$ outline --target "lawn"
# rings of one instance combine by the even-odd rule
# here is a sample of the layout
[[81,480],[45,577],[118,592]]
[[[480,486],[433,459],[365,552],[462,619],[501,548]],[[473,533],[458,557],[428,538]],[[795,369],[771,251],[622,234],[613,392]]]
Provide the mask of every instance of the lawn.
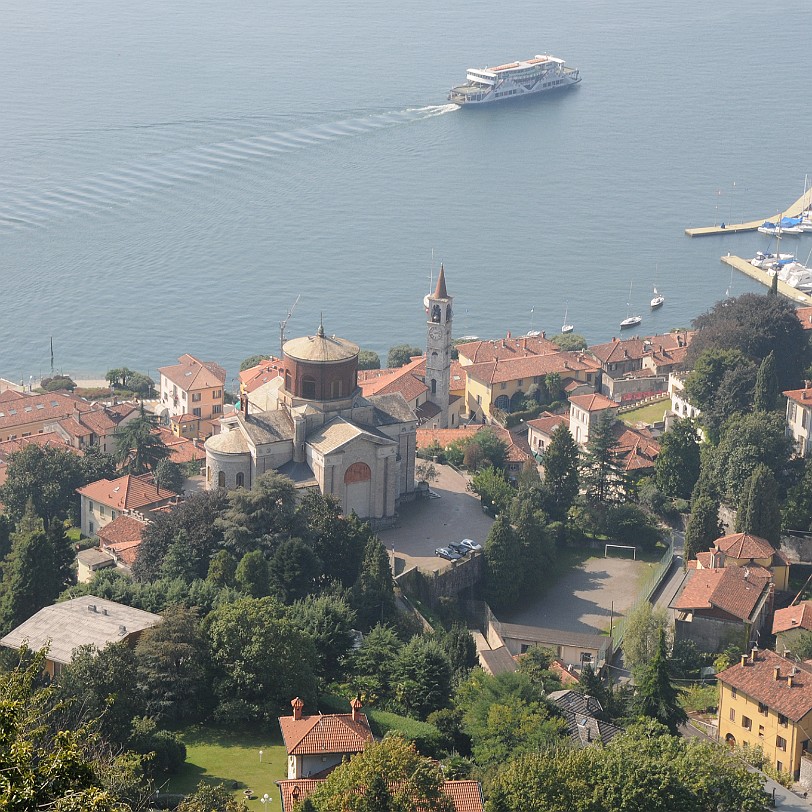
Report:
[[[196,726],[179,731],[187,749],[187,759],[180,771],[161,788],[164,793],[187,793],[193,791],[201,780],[214,783],[238,784],[234,794],[241,799],[245,797],[243,791],[247,788],[253,789],[253,800],[248,801],[248,809],[258,810],[266,808],[259,800],[266,792],[273,800],[272,808],[278,808],[280,794],[274,782],[287,777],[287,759],[279,731],[257,727],[232,731],[204,726]],[[261,764],[259,753],[263,750]]]
[[661,421],[663,420],[664,412],[669,409],[671,405],[668,399],[661,400],[619,415],[619,418],[628,425],[632,426],[638,422],[643,422],[649,424]]

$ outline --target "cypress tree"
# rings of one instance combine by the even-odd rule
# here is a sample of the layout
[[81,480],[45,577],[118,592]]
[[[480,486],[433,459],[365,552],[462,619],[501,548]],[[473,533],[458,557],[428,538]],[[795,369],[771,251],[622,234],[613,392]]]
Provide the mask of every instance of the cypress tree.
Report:
[[363,560],[360,573],[352,591],[351,604],[356,611],[361,629],[366,631],[379,622],[384,622],[395,614],[394,585],[388,554],[384,546],[376,536],[371,536],[365,546]]
[[547,511],[551,519],[563,522],[579,491],[578,463],[579,453],[573,437],[566,425],[561,425],[553,431],[550,443],[543,457],[544,476],[543,489]]
[[672,684],[669,669],[668,656],[664,629],[660,628],[657,647],[650,662],[641,667],[634,704],[635,709],[639,715],[650,717],[667,726],[672,734],[677,735],[679,727],[687,722],[687,716],[679,701],[681,690]]
[[774,353],[770,352],[763,360],[759,367],[756,379],[754,397],[754,410],[767,412],[776,410],[779,391],[778,379]]
[[719,504],[708,496],[701,495],[694,498],[691,512],[686,527],[684,539],[684,556],[685,562],[696,558],[697,553],[709,550],[713,542],[722,535],[722,526],[719,520]]
[[506,517],[501,513],[492,526],[485,543],[484,553],[485,559],[485,580],[487,600],[493,608],[509,608],[517,602],[521,596],[524,584],[524,570],[525,564],[522,557],[522,546],[521,541]]
[[777,297],[778,293],[778,274],[776,273],[772,275],[771,284],[768,294],[770,296]]
[[689,499],[700,475],[700,449],[694,422],[688,418],[676,422],[674,426],[662,436],[660,443],[661,448],[655,463],[655,477],[657,486],[660,491],[671,498]]
[[780,544],[781,522],[781,511],[778,493],[778,485],[774,476],[766,465],[760,464],[754,470],[747,482],[738,508],[736,528],[739,532],[746,532],[765,539],[777,548]]

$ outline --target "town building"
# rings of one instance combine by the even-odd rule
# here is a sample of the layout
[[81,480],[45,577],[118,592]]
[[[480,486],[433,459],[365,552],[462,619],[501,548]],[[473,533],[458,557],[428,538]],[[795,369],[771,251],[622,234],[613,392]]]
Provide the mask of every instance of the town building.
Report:
[[782,551],[776,549],[766,540],[748,533],[735,533],[726,535],[715,540],[711,551],[698,553],[695,564],[688,562],[689,567],[693,566],[697,569],[709,569],[727,567],[739,567],[762,568],[768,571],[776,590],[783,591],[789,589],[789,577],[790,563]]
[[718,652],[733,644],[747,649],[758,640],[767,627],[772,607],[772,588],[770,571],[758,566],[688,569],[678,591],[670,606],[675,612],[675,642],[691,640],[701,651]]
[[561,712],[567,725],[567,730],[569,737],[577,747],[585,747],[597,743],[606,744],[617,735],[623,732],[622,728],[596,717],[604,711],[601,703],[595,698],[579,691],[564,689],[548,694],[548,698]]
[[25,621],[0,640],[0,645],[13,649],[18,649],[25,644],[33,651],[38,651],[48,646],[45,662],[46,671],[52,678],[58,675],[64,666],[71,662],[74,650],[80,646],[93,645],[99,650],[111,643],[124,642],[131,646],[135,645],[142,632],[159,624],[163,618],[157,615],[91,595],[81,597],[57,603],[44,608]]
[[[168,422],[172,419],[188,415],[197,420],[188,422],[195,426],[196,436],[206,438],[215,431],[217,421],[223,415],[224,393],[227,372],[219,365],[211,361],[202,361],[189,354],[185,354],[178,359],[178,364],[159,368],[160,381],[159,392],[159,402],[156,408],[156,414]],[[187,426],[185,436],[189,436],[190,430]],[[183,424],[176,420],[175,424],[179,427]]]
[[570,406],[569,429],[575,441],[582,449],[589,444],[590,434],[598,423],[607,418],[613,421],[616,417],[619,404],[603,395],[596,393],[570,396],[569,400]]
[[156,484],[152,474],[145,474],[138,476],[128,474],[115,480],[101,479],[76,490],[81,496],[81,531],[85,536],[94,537],[108,524],[123,515],[131,515],[146,522],[151,511],[176,504],[180,497],[175,492],[162,488]]
[[685,390],[685,382],[688,373],[684,372],[670,372],[668,379],[668,392],[671,402],[671,410],[676,417],[681,418],[698,418],[701,414],[700,410],[689,401]]
[[88,447],[95,446],[104,453],[112,455],[116,453],[116,435],[122,427],[139,416],[139,407],[131,403],[118,403],[111,405],[81,404],[69,415],[44,426],[44,432],[54,432],[65,442],[76,449],[83,450]]
[[807,380],[803,389],[783,391],[783,395],[787,398],[786,417],[786,434],[793,442],[795,453],[798,457],[808,457],[812,452],[812,388]]
[[77,571],[76,578],[78,583],[89,583],[97,572],[103,569],[116,566],[116,560],[112,555],[99,548],[89,548],[78,552],[76,557],[77,567]]
[[44,448],[53,448],[65,451],[72,451],[77,454],[81,454],[54,433],[43,433],[21,438],[7,440],[0,442],[0,487],[5,483],[8,473],[8,462],[11,455],[20,451],[29,445],[34,444]]
[[20,393],[10,389],[0,393],[0,442],[22,438],[45,433],[48,425],[70,416],[77,411],[88,411],[92,409],[91,404],[76,396],[62,392],[53,392],[41,394]]
[[806,306],[808,307],[800,307],[795,309],[795,314],[805,331],[809,331],[812,330],[812,307]]
[[563,425],[569,428],[569,420],[567,416],[554,414],[548,411],[544,411],[536,418],[527,421],[528,434],[527,439],[529,447],[537,462],[541,463],[543,455],[551,442],[553,433],[558,427]]
[[130,571],[134,565],[147,523],[139,513],[120,515],[98,530],[99,549],[112,558],[117,567],[126,571]]
[[449,427],[450,382],[453,312],[452,306],[453,298],[447,292],[443,265],[441,265],[435,290],[427,297],[426,306],[428,319],[427,326],[427,339],[425,365],[425,384],[428,388],[428,401],[437,407],[436,426],[441,429]]
[[464,366],[481,363],[553,354],[561,352],[561,348],[542,333],[536,336],[524,336],[513,338],[509,333],[504,339],[482,340],[477,340],[461,343],[456,346],[460,363]]
[[417,417],[400,393],[364,397],[357,383],[359,347],[346,339],[327,335],[321,324],[315,335],[292,339],[283,346],[284,384],[279,388],[276,408],[263,412],[250,412],[247,395],[241,394],[241,408],[221,419],[221,431],[206,441],[206,489],[251,487],[258,476],[273,469],[289,477],[299,489],[313,488],[337,498],[344,512],[381,523],[393,520],[399,500],[413,498]]
[[812,601],[803,601],[798,604],[774,611],[772,633],[776,637],[775,651],[785,657],[792,653],[802,637],[812,633]]
[[812,733],[812,675],[789,660],[771,651],[753,648],[749,655],[742,655],[740,662],[716,675],[719,687],[718,717],[719,725],[719,739],[730,745],[759,747],[767,759],[776,769],[790,774],[797,780],[800,772],[802,755],[807,751]]

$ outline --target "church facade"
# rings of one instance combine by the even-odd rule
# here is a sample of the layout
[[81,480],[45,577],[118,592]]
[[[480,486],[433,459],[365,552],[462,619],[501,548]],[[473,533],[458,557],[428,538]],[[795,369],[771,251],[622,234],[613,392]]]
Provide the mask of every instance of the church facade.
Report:
[[275,409],[251,413],[246,395],[241,395],[240,409],[221,419],[221,432],[206,440],[206,489],[250,487],[259,475],[273,469],[289,477],[300,488],[315,488],[336,498],[346,515],[354,511],[361,518],[383,523],[394,518],[398,502],[414,495],[417,416],[400,393],[363,397],[357,381],[359,347],[346,339],[326,335],[321,325],[315,335],[292,339],[283,345],[282,376],[276,395]]

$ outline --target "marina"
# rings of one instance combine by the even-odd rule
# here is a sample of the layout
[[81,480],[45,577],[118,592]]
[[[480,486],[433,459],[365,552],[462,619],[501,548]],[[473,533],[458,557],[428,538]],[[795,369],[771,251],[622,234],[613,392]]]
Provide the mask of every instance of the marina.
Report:
[[[720,258],[722,262],[743,273],[769,288],[772,284],[773,276],[767,271],[754,266],[746,259],[732,255],[727,255]],[[778,283],[778,293],[791,300],[802,305],[812,305],[812,296],[797,290],[779,278]]]
[[735,224],[727,223],[706,227],[690,228],[685,228],[685,234],[690,237],[697,237],[723,234],[755,231],[762,227],[765,221],[779,222],[784,217],[798,217],[812,206],[812,187],[809,187],[799,199],[785,210],[770,217]]

